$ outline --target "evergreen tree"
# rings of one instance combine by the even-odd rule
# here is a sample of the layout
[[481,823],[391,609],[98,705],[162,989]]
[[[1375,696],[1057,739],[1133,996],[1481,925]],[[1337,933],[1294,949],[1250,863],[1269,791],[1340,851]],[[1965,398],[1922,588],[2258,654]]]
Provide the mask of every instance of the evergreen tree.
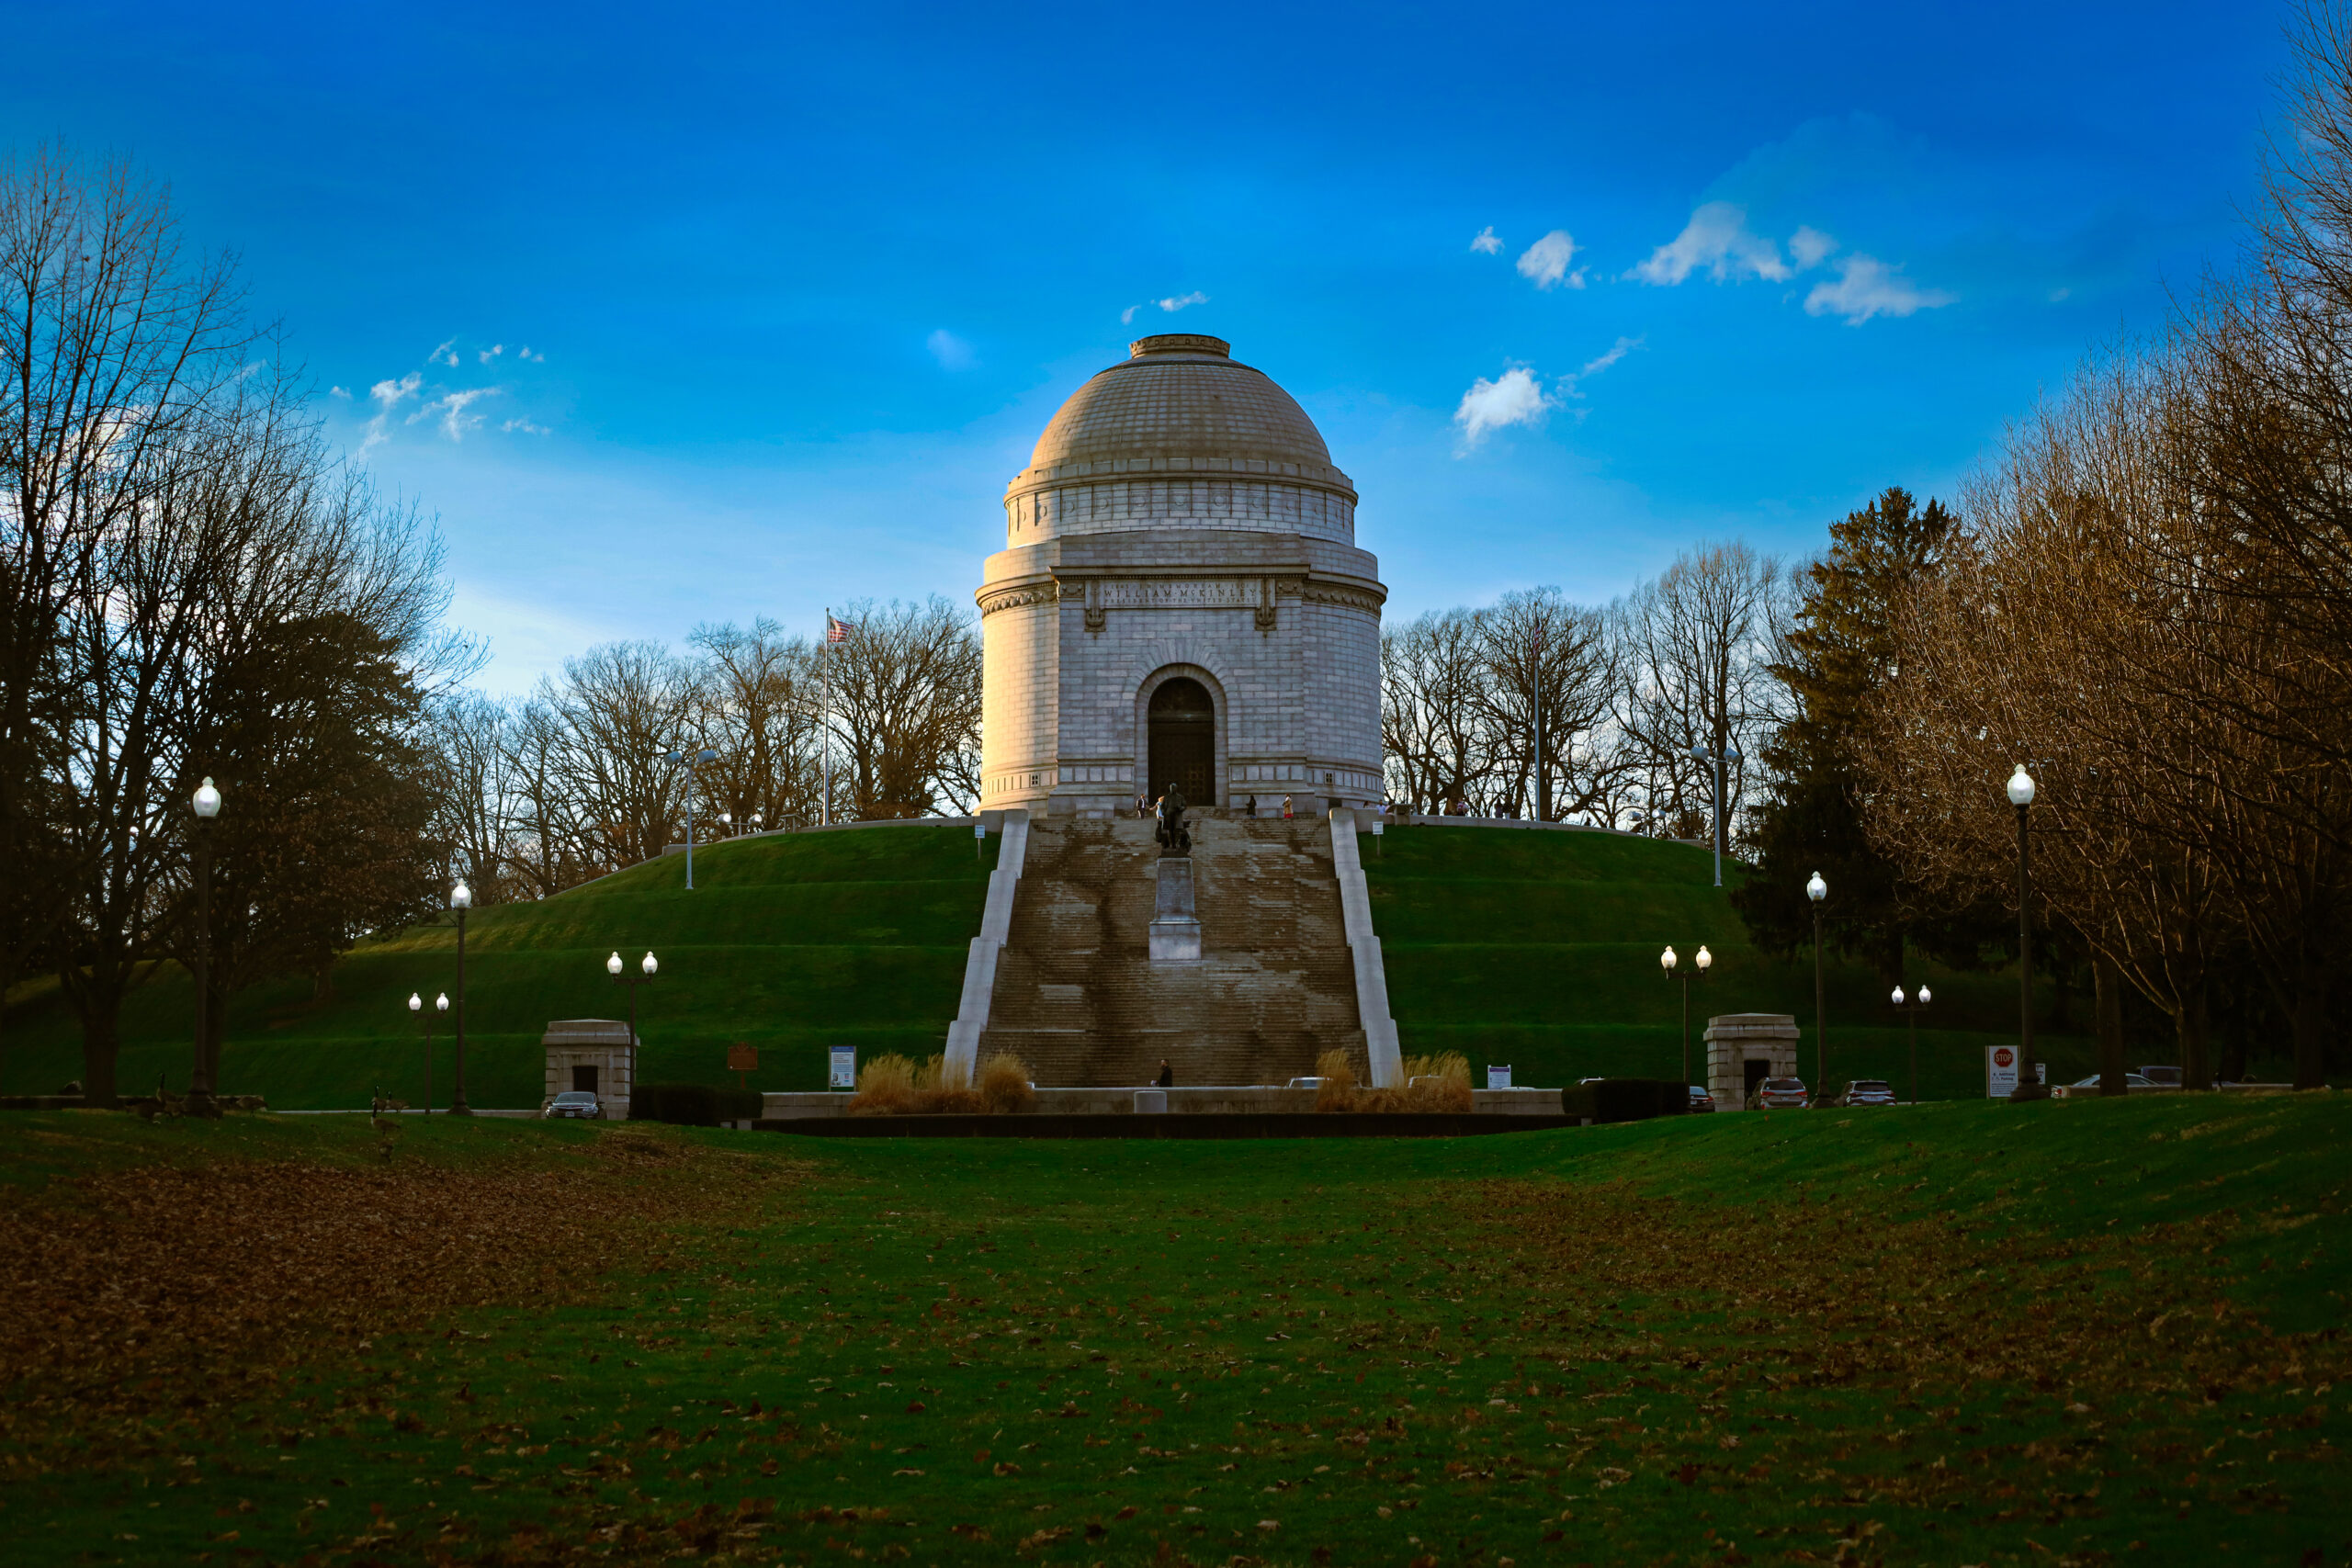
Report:
[[1922,509],[1902,487],[1890,487],[1870,504],[1831,525],[1832,547],[1810,568],[1799,611],[1773,671],[1792,697],[1792,715],[1763,750],[1770,792],[1750,829],[1756,868],[1732,897],[1753,939],[1769,952],[1790,953],[1810,944],[1813,913],[1804,885],[1818,870],[1831,888],[1825,910],[1825,941],[1871,964],[1890,985],[1900,979],[1906,941],[1951,964],[1972,965],[2000,930],[1990,909],[1940,910],[1923,908],[1895,865],[1874,851],[1862,829],[1862,776],[1855,752],[1864,701],[1889,677],[1895,652],[1891,621],[1894,607],[1913,580],[1939,569],[1941,546],[1957,523],[1954,514],[1932,498]]

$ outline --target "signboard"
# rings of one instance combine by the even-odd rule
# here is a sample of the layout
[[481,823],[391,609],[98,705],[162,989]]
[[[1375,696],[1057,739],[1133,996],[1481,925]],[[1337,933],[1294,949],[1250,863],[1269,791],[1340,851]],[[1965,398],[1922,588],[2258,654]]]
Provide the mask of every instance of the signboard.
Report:
[[728,1051],[727,1066],[729,1070],[743,1073],[758,1069],[758,1051],[756,1047],[746,1043],[738,1042],[729,1044]]
[[830,1057],[829,1089],[836,1090],[854,1090],[855,1087],[855,1051],[854,1046],[837,1045],[829,1048]]
[[[1986,1074],[1987,1094],[1989,1099],[2007,1099],[2016,1091],[2018,1079],[2018,1048],[2013,1045],[1997,1045],[1986,1047]],[[2038,1082],[2047,1083],[2048,1065],[2045,1060],[2035,1063]]]
[[1511,1081],[1512,1068],[1510,1064],[1491,1065],[1487,1067],[1487,1089],[1509,1089],[1513,1087]]

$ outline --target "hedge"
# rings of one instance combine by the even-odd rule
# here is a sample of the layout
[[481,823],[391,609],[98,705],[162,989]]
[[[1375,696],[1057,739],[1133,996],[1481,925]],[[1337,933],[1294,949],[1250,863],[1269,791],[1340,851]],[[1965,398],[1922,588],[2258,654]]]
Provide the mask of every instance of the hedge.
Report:
[[636,1087],[630,1098],[630,1119],[653,1121],[680,1125],[716,1126],[726,1122],[759,1119],[763,1111],[761,1091],[719,1088],[698,1084],[648,1084]]

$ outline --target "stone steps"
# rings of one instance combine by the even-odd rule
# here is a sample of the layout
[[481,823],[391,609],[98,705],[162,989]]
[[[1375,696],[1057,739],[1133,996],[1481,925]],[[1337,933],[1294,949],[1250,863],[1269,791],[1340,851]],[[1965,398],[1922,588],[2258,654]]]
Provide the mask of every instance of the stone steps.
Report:
[[1042,1087],[1094,1087],[1148,1082],[1166,1057],[1181,1083],[1278,1083],[1311,1073],[1321,1051],[1348,1048],[1363,1068],[1363,1044],[1326,824],[1319,820],[1204,820],[1195,824],[1193,864],[1204,952],[1199,964],[1152,964],[1148,958],[1157,854],[1148,821],[1131,819],[1035,822],[980,1053],[1010,1052],[1029,1064]]

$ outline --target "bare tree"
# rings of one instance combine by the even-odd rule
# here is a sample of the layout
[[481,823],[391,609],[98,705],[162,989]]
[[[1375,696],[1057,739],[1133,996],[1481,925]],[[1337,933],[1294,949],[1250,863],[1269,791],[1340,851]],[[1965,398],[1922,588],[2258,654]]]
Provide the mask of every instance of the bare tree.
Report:
[[[184,468],[191,428],[208,416],[250,338],[229,261],[187,256],[167,197],[120,164],[88,170],[54,150],[0,164],[0,863],[8,867],[7,926],[0,931],[0,991],[36,948],[48,944],[96,878],[130,893],[141,879],[129,869],[141,821],[129,817],[102,827],[69,784],[68,736],[86,692],[65,648],[97,652],[110,641],[93,626],[87,607],[105,597],[104,572],[127,551],[121,536],[146,528],[165,474]],[[110,1048],[102,1048],[105,1081],[90,1086],[101,1102],[112,1093]],[[137,803],[109,795],[106,807],[120,811]]]
[[1487,722],[1492,668],[1476,613],[1460,609],[1426,614],[1400,626],[1384,628],[1381,639],[1384,745],[1389,794],[1417,812],[1444,813],[1456,802],[1485,804],[1486,786],[1497,771],[1494,738]]
[[682,828],[689,782],[688,770],[665,761],[671,751],[693,752],[707,744],[704,691],[692,665],[652,642],[616,642],[598,646],[566,662],[560,683],[543,678],[534,702],[560,723],[552,770],[577,817],[574,831],[597,860],[608,865],[625,865],[658,856]]
[[1771,671],[1778,641],[1793,601],[1791,582],[1777,560],[1734,543],[1702,547],[1679,557],[1663,574],[1611,607],[1619,679],[1616,727],[1623,750],[1618,765],[1642,780],[1648,829],[1667,836],[1695,837],[1704,830],[1713,808],[1713,766],[1692,753],[1736,750],[1740,760],[1726,768],[1724,789],[1726,840],[1735,837],[1742,807],[1748,797],[1762,742],[1780,718],[1785,694]]
[[851,629],[847,639],[824,649],[831,696],[831,741],[839,759],[837,789],[858,818],[905,818],[963,810],[978,798],[981,669],[980,641],[971,616],[936,595],[921,604],[857,603],[842,617]]
[[691,639],[701,654],[702,678],[710,716],[709,739],[721,757],[706,770],[705,784],[716,807],[741,824],[757,814],[768,828],[816,821],[821,790],[821,704],[813,652],[806,639],[786,637],[778,624],[763,617],[747,629],[731,625],[698,627]]
[[1492,730],[1501,769],[1506,812],[1548,821],[1594,814],[1601,809],[1623,764],[1614,744],[1612,704],[1618,690],[1618,649],[1610,637],[1606,613],[1569,604],[1555,587],[1511,592],[1476,618],[1488,678],[1477,700]]

